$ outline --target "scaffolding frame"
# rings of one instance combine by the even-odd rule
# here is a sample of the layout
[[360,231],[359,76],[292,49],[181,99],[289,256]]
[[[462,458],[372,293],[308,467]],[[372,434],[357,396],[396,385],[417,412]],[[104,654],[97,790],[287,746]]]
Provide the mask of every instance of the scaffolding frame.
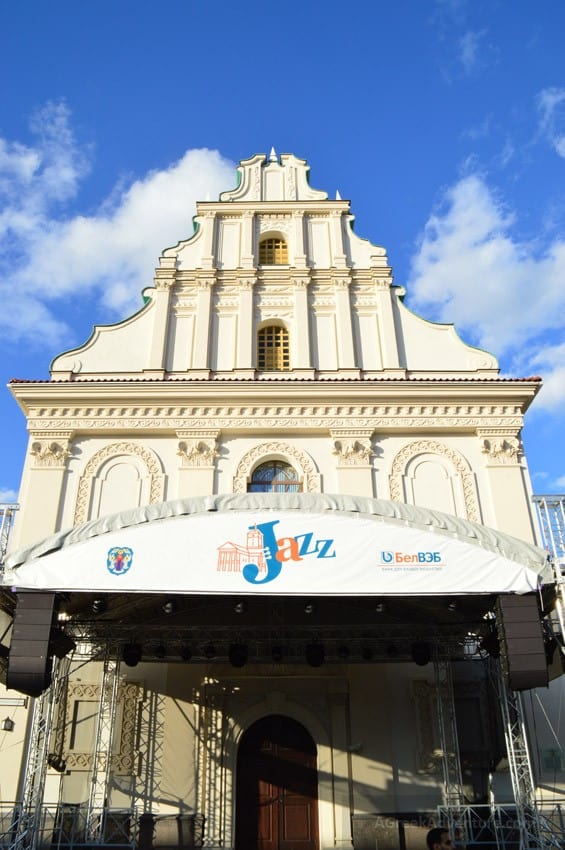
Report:
[[3,566],[8,547],[10,533],[13,526],[16,511],[19,510],[19,504],[15,503],[8,504],[3,502],[0,506],[0,574],[3,570]]
[[120,661],[112,656],[110,644],[106,645],[99,695],[99,702],[92,762],[92,771],[86,817],[86,842],[91,843],[98,843],[104,834],[103,823],[98,812],[107,805],[109,784],[111,776],[111,768],[118,698]]

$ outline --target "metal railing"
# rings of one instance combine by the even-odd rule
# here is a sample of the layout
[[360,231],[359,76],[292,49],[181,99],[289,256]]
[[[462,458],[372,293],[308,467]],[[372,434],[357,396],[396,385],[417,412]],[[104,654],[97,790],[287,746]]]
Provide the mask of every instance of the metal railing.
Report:
[[[94,810],[86,804],[72,804],[42,805],[38,811],[27,812],[21,804],[2,803],[0,807],[0,850],[37,850],[42,847],[51,850],[71,850],[75,848],[87,848],[106,847],[124,850],[132,849],[149,850],[153,847],[176,847],[180,850],[194,850],[203,846],[204,834],[204,818],[201,814],[179,815],[153,815],[136,808],[121,808],[101,807]],[[98,825],[93,837],[92,823],[95,817]],[[32,825],[27,830],[26,823]]]

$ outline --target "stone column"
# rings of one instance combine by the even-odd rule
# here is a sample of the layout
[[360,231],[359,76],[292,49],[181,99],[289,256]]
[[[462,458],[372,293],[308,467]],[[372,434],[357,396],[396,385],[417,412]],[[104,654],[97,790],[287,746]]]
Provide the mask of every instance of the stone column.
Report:
[[196,322],[194,342],[194,347],[192,355],[192,370],[200,370],[204,373],[203,377],[207,376],[210,367],[209,359],[210,322],[212,293],[213,290],[214,278],[200,278],[198,281],[196,315]]
[[337,458],[338,491],[342,493],[374,498],[372,459],[374,454],[371,441],[372,431],[368,430],[364,431],[345,429],[347,430],[332,430],[331,435],[334,446],[333,453]]
[[29,443],[29,454],[32,458],[27,461],[20,494],[21,503],[25,505],[25,511],[17,512],[12,544],[21,546],[41,539],[57,531],[60,526],[61,518],[59,514],[64,481],[67,469],[66,461],[70,454],[70,447],[73,431],[54,431],[52,432],[31,432]]
[[535,544],[535,535],[528,491],[526,484],[527,470],[519,463],[523,452],[518,430],[498,429],[479,429],[478,434],[481,444],[481,450],[484,456],[496,526],[500,530]]
[[181,461],[178,471],[178,498],[210,495],[214,493],[214,485],[215,463],[218,452],[216,447],[219,434],[219,430],[182,430],[176,434],[179,440],[177,455]]
[[338,352],[338,369],[355,369],[355,357],[351,310],[349,287],[350,279],[348,273],[343,276],[334,277],[333,282],[335,289],[336,319]]

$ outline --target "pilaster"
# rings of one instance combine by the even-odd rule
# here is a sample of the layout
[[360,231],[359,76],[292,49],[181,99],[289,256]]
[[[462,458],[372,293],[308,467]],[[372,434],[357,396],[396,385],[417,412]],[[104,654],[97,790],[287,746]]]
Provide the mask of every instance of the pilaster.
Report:
[[157,268],[155,279],[155,287],[151,296],[154,303],[154,313],[151,343],[147,368],[143,370],[145,374],[151,373],[151,377],[163,378],[166,365],[169,314],[170,310],[170,294],[175,281],[174,271],[166,268]]
[[338,369],[355,369],[356,365],[355,360],[354,344],[351,309],[349,286],[350,282],[350,275],[346,272],[332,277],[335,293],[335,302],[338,350]]
[[[337,690],[328,694],[330,710],[332,741],[332,759],[333,763],[332,782],[335,834],[335,847],[351,848],[351,781],[351,756],[349,748],[351,743],[351,738],[349,726],[348,696],[347,692]],[[340,687],[336,681],[335,686]]]
[[57,531],[59,526],[59,514],[65,476],[67,469],[67,459],[71,453],[70,448],[73,431],[32,431],[30,435],[27,467],[20,498],[25,507],[20,513],[12,544],[24,545],[43,538]]
[[256,282],[255,274],[238,276],[239,294],[239,307],[237,349],[237,370],[245,369],[254,370],[255,331],[253,326],[254,286]]
[[344,250],[342,223],[342,213],[338,210],[332,210],[330,213],[332,255],[333,265],[336,268],[346,268],[346,258]]
[[373,498],[374,494],[372,467],[372,459],[375,453],[372,447],[372,430],[360,431],[356,429],[341,429],[330,431],[334,446],[333,453],[337,460],[338,492]]
[[178,498],[211,495],[214,491],[215,460],[219,453],[217,449],[218,430],[180,430],[176,432],[179,441],[177,454],[180,463],[178,471]]
[[295,325],[293,345],[292,369],[311,369],[309,314],[308,307],[308,293],[309,275],[305,273],[301,275],[296,274],[292,276],[292,281],[294,293],[294,307]]
[[214,282],[214,277],[200,278],[197,284],[198,288],[196,298],[197,302],[194,347],[192,354],[192,369],[205,370],[203,377],[206,377],[209,369],[209,357],[210,325],[212,290]]
[[294,211],[292,215],[294,227],[294,266],[298,269],[306,268],[307,264],[306,259],[304,241],[304,219],[302,211]]
[[209,270],[214,268],[214,251],[215,237],[216,215],[214,211],[208,211],[204,214],[202,223],[203,229],[203,238],[201,264],[203,269]]
[[372,278],[376,289],[377,315],[381,345],[382,369],[398,369],[400,365],[398,353],[398,343],[391,298],[391,281],[389,277],[384,277],[373,273]]
[[254,213],[251,211],[245,211],[242,216],[242,222],[241,253],[240,264],[243,269],[253,269],[254,264],[253,247],[253,235]]
[[532,516],[529,509],[529,499],[521,459],[523,451],[518,429],[514,430],[498,428],[477,429],[485,464],[491,496],[494,519],[493,526],[514,536],[535,543],[535,534],[533,529]]

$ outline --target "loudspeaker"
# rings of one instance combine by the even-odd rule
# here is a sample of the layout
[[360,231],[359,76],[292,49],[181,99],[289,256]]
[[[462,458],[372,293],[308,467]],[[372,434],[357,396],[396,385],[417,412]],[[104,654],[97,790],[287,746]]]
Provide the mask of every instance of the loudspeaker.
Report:
[[536,594],[500,596],[497,601],[497,613],[496,618],[502,668],[508,685],[511,690],[519,691],[539,687],[547,687],[549,681],[541,618]]
[[54,613],[55,593],[18,593],[18,602],[15,614],[8,662],[7,687],[34,697],[38,696],[50,686],[52,659],[49,645]]

